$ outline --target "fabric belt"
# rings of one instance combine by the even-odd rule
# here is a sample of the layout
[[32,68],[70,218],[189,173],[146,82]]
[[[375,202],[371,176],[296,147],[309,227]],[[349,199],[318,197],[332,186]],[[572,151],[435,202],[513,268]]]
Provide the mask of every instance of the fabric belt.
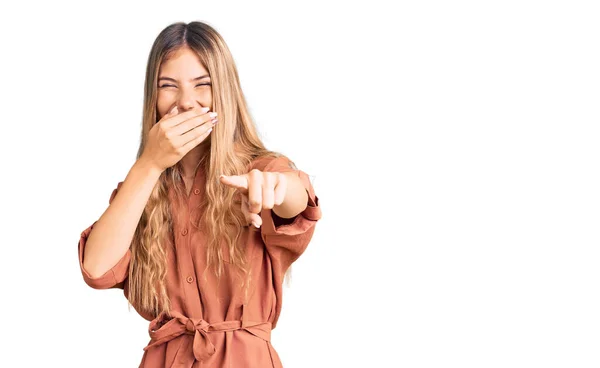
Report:
[[[196,360],[203,361],[211,357],[216,351],[215,347],[208,334],[216,332],[221,332],[239,330],[243,329],[260,338],[266,341],[270,341],[271,331],[272,326],[270,322],[256,322],[241,320],[233,320],[214,323],[209,323],[203,319],[199,318],[189,318],[178,312],[174,311],[170,313],[171,318],[167,317],[164,313],[160,315],[151,322],[148,329],[151,340],[149,344],[143,349],[145,351],[154,346],[162,344],[174,339],[182,335],[193,335],[193,355]],[[177,355],[182,352],[180,350]]]

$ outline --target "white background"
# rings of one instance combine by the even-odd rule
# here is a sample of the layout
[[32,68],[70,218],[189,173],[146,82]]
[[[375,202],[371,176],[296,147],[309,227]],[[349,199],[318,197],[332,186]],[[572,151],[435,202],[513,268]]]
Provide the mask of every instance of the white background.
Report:
[[2,209],[2,367],[137,367],[149,338],[146,321],[128,306],[121,290],[93,290],[84,283],[76,260],[79,234],[105,211],[111,193],[133,164],[139,141],[145,65],[154,37],[171,22],[207,21],[222,34],[233,53],[252,114],[268,147],[286,154],[313,177],[323,214],[310,246],[293,267],[292,284],[284,290],[283,312],[271,340],[286,367],[600,367],[599,225],[600,217],[599,131],[600,66],[600,13],[592,1],[520,1],[308,2],[142,2],[134,6],[126,2],[37,2],[3,3],[0,10]]

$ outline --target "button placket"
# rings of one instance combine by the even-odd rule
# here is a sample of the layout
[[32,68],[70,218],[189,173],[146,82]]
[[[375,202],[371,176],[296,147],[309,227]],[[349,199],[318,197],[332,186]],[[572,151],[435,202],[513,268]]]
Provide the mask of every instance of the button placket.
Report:
[[195,209],[203,194],[201,181],[201,173],[198,169],[188,196],[181,202],[182,206],[178,209],[181,213],[178,224],[178,237],[179,243],[177,248],[178,254],[178,276],[180,281],[185,303],[187,309],[197,314],[196,307],[188,303],[192,303],[200,298],[198,280],[195,271],[195,261],[193,254],[192,242],[196,240],[196,224],[193,219],[194,213],[199,211]]

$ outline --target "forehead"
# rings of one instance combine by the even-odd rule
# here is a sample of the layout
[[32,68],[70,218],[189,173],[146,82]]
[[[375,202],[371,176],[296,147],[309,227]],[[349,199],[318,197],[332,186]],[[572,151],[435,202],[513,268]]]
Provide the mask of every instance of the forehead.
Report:
[[208,74],[201,62],[197,54],[189,48],[180,48],[180,49],[171,54],[168,58],[163,61],[160,67],[159,76],[165,76],[175,77],[180,76],[193,78],[201,75]]

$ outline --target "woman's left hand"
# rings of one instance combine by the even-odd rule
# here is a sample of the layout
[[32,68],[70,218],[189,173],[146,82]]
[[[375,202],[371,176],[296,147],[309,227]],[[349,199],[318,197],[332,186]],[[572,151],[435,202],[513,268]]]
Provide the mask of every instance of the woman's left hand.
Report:
[[242,211],[249,224],[251,223],[258,228],[262,225],[262,220],[260,214],[262,209],[271,209],[283,203],[285,197],[287,186],[287,178],[283,173],[275,172],[263,172],[254,168],[248,174],[229,176],[221,175],[220,179],[221,183],[237,189],[242,196]]

